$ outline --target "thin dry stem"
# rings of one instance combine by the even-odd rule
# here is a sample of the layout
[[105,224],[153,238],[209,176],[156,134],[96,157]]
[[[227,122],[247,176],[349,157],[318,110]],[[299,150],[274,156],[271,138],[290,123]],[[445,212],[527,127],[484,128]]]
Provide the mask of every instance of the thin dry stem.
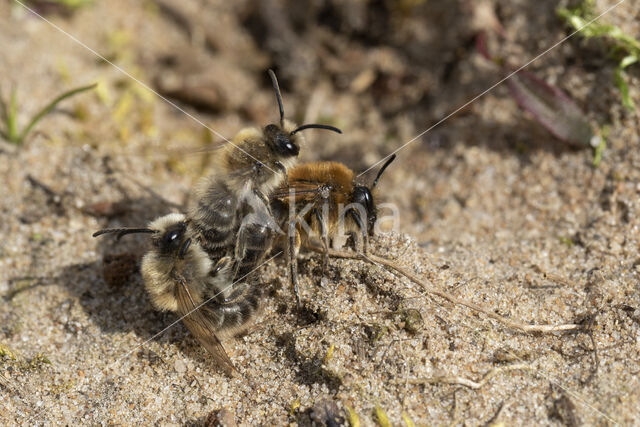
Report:
[[17,384],[12,380],[8,378],[2,373],[0,373],[0,385],[10,391],[16,392],[18,395],[20,390]]
[[502,367],[498,367],[491,370],[486,374],[482,378],[480,381],[474,381],[465,377],[455,376],[442,376],[427,378],[411,378],[402,380],[398,380],[398,383],[419,384],[456,384],[471,388],[475,390],[479,389],[485,385],[493,377],[502,372],[517,370],[529,370],[533,368],[525,364],[515,364]]
[[[430,286],[424,281],[412,273],[390,260],[370,253],[366,255],[357,253],[329,249],[329,255],[336,258],[357,259],[369,262],[373,264],[380,264],[404,276],[420,286],[428,293],[437,296],[446,300],[453,304],[465,306],[477,312],[482,313],[491,318],[498,321],[508,327],[522,332],[531,333],[548,333],[574,331],[582,329],[581,325],[575,324],[544,325],[536,324],[528,324],[518,321],[510,319],[495,313],[477,304],[460,299],[448,293]],[[323,253],[324,249],[317,247],[310,247],[311,250],[319,253]]]

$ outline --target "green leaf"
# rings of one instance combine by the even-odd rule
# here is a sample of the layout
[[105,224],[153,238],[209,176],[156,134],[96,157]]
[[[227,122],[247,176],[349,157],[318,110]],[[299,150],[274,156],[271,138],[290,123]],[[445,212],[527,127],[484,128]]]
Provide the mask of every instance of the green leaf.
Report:
[[48,114],[62,101],[66,99],[82,92],[87,91],[96,87],[96,83],[90,85],[77,88],[70,90],[60,95],[52,101],[41,110],[34,116],[26,127],[22,132],[19,137],[19,142],[23,142],[26,137],[35,125],[44,117]]
[[622,98],[622,102],[625,108],[631,110],[635,110],[635,105],[629,94],[629,88],[626,79],[625,68],[640,61],[640,41],[637,39],[623,32],[622,29],[614,25],[595,22],[588,23],[595,15],[595,3],[591,0],[586,0],[581,5],[576,8],[571,10],[563,8],[557,9],[557,13],[560,18],[564,19],[566,23],[574,29],[579,30],[581,35],[587,39],[595,37],[604,37],[609,39],[612,45],[612,53],[619,57],[619,52],[623,52],[625,56],[621,59],[619,64],[615,71],[614,81],[621,93]]
[[623,69],[628,67],[628,66],[633,64],[639,61],[638,57],[633,55],[629,55],[624,58],[620,61],[619,68]]
[[640,57],[640,41],[629,35],[624,33],[620,28],[614,25],[595,22],[588,23],[595,17],[593,2],[585,2],[579,7],[571,10],[560,7],[557,11],[558,16],[564,20],[570,26],[575,30],[580,31],[581,35],[586,38],[601,37],[607,37],[613,40],[616,47],[623,50],[628,54],[636,57]]

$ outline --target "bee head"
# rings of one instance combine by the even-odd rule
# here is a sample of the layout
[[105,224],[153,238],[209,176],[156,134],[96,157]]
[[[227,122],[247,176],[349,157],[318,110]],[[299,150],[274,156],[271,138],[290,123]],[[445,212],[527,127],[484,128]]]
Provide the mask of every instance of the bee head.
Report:
[[367,225],[367,229],[369,234],[373,234],[373,228],[377,219],[377,213],[371,190],[365,186],[355,186],[353,192],[353,196],[352,202],[363,206],[366,213]]
[[313,124],[308,124],[300,126],[290,131],[285,130],[285,127],[289,128],[293,127],[290,122],[285,123],[283,102],[277,79],[273,70],[269,70],[268,72],[271,79],[279,109],[280,117],[280,121],[279,125],[274,124],[270,124],[265,127],[264,131],[268,146],[276,155],[285,158],[297,156],[300,150],[295,134],[300,131],[311,128],[331,130],[338,133],[343,133],[339,129],[329,125]]
[[373,234],[374,226],[377,219],[377,211],[372,194],[381,176],[387,167],[395,160],[396,156],[394,153],[382,166],[379,171],[370,187],[362,185],[356,185],[354,188],[351,202],[359,204],[364,207],[367,215],[367,229],[369,234]]
[[175,213],[166,215],[155,220],[150,224],[148,228],[116,228],[100,230],[93,234],[93,238],[103,234],[116,233],[118,241],[124,235],[136,233],[148,233],[153,234],[152,239],[152,245],[163,255],[176,256],[182,259],[185,255],[191,244],[191,239],[186,237],[187,225],[184,215]]
[[183,259],[192,242],[191,238],[187,236],[187,222],[185,216],[181,214],[174,213],[166,215],[155,220],[150,224],[149,228],[158,231],[152,238],[152,245],[160,254],[181,259]]
[[273,124],[269,124],[264,129],[264,133],[266,137],[267,144],[269,147],[277,156],[286,158],[289,157],[297,156],[300,150],[300,146],[296,143],[295,138],[292,138],[292,134],[285,132],[280,126]]
[[152,243],[163,255],[176,256],[181,259],[183,259],[191,243],[191,239],[186,237],[186,231],[187,227],[186,222],[182,221],[171,225],[163,232],[152,238]]

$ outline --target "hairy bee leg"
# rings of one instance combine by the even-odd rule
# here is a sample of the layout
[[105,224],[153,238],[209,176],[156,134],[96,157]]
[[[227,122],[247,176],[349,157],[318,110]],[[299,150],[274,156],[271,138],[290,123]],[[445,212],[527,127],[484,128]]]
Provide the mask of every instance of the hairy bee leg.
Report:
[[[270,201],[269,199],[264,193],[257,189],[254,189],[253,192],[256,196],[263,204],[264,205],[260,207],[266,209],[264,210],[270,214],[271,214],[270,205]],[[285,167],[281,165],[283,168]]]
[[234,252],[235,266],[234,264],[233,271],[232,280],[234,280],[237,276],[241,263],[245,256],[246,250],[246,243],[247,239],[244,238],[244,234],[245,228],[241,227],[238,231]]
[[323,258],[322,276],[324,277],[328,268],[329,254],[329,247],[328,228],[326,223],[319,209],[314,209],[313,214],[318,222],[320,227],[323,249],[324,249]]
[[[222,274],[223,278],[226,277],[226,273],[220,273],[225,269],[232,263],[232,256],[224,256],[214,263],[208,274],[208,276],[213,283],[220,281],[219,275]],[[218,303],[224,303],[225,299],[225,290],[221,290],[215,298]],[[216,284],[215,286],[217,289],[219,285]]]
[[284,188],[285,187],[289,187],[288,178],[288,174],[285,166],[279,161],[275,161],[274,164],[275,168],[279,170],[283,175]]
[[296,300],[297,308],[300,309],[301,305],[298,285],[297,268],[297,257],[301,242],[300,235],[296,227],[296,222],[293,222],[289,227],[289,238],[287,250],[289,268],[290,280]]
[[[249,229],[256,224],[251,223],[247,224],[244,223],[244,218],[248,217],[246,210],[247,206],[243,206],[244,217],[238,229],[234,249],[235,264],[232,279],[236,278],[243,259],[245,258],[247,252],[248,246],[247,247],[248,239]],[[252,193],[263,206],[268,206],[265,202],[266,198],[260,191],[253,189]],[[251,201],[256,199],[249,198],[249,205],[255,210],[254,202]]]
[[225,256],[221,258],[213,265],[213,266],[210,272],[209,271],[209,276],[214,277],[231,262],[231,257],[229,256]]
[[222,304],[226,304],[227,305],[232,304],[236,302],[245,296],[249,290],[249,286],[245,281],[234,286],[234,288],[231,294],[223,300]]
[[362,251],[365,256],[368,252],[368,235],[367,230],[363,222],[359,212],[355,209],[349,210],[349,214],[352,218],[356,224],[358,228],[362,242]]

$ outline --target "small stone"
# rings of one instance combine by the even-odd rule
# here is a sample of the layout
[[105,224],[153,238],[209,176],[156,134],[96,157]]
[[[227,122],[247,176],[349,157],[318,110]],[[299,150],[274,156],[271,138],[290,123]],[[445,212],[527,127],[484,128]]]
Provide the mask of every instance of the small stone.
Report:
[[225,407],[221,409],[210,412],[206,419],[205,424],[206,427],[236,427],[235,417],[233,412]]
[[175,371],[179,373],[183,373],[186,372],[187,368],[186,364],[185,363],[182,359],[179,359],[175,361],[174,366]]

